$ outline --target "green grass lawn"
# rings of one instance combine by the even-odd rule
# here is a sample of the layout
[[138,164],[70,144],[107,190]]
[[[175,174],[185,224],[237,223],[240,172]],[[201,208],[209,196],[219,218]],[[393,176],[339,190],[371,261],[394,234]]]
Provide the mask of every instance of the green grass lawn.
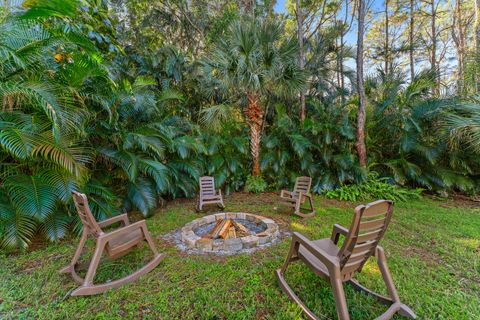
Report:
[[[68,293],[76,286],[69,275],[58,274],[57,270],[67,264],[74,252],[78,239],[70,239],[54,244],[40,245],[26,253],[0,256],[0,319],[53,319],[92,318],[99,319],[122,318],[180,319],[301,319],[302,315],[298,307],[287,299],[277,285],[274,270],[281,265],[289,247],[289,239],[284,239],[278,244],[252,253],[226,257],[213,255],[189,255],[163,240],[162,236],[205,214],[211,214],[215,210],[197,215],[193,209],[193,200],[178,200],[159,210],[147,223],[160,251],[167,253],[167,258],[155,269],[135,282],[97,296],[87,297],[69,297]],[[426,199],[396,204],[393,218],[382,244],[386,251],[389,265],[401,299],[415,311],[420,319],[480,319],[480,210],[467,203]],[[329,237],[333,223],[340,223],[348,227],[355,204],[316,198],[315,202],[318,214],[314,218],[302,219],[289,215],[287,209],[280,207],[276,211],[277,199],[274,194],[250,195],[239,193],[226,197],[227,210],[257,213],[273,218],[283,227],[300,232],[310,238]],[[295,263],[288,269],[286,278],[304,301],[322,319],[336,319],[333,296],[328,284],[317,277],[303,264]],[[150,258],[148,249],[144,246],[121,259],[104,264],[96,275],[99,282],[128,274]],[[345,286],[351,319],[373,319],[387,309],[377,301]],[[379,292],[386,293],[379,271],[372,258],[358,277],[362,283]]]

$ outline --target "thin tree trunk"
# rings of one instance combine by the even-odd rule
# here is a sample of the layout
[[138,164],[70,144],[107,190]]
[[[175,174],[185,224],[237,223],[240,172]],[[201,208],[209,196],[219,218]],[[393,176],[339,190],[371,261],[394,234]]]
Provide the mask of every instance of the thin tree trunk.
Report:
[[432,70],[435,74],[435,82],[436,84],[434,88],[434,94],[438,95],[439,93],[439,78],[440,76],[438,72],[436,57],[437,41],[436,19],[436,15],[435,0],[431,0],[431,37],[432,43],[431,56],[430,61],[431,59],[431,68]]
[[[305,66],[305,57],[304,46],[303,23],[303,15],[301,7],[300,0],[296,0],[296,6],[297,26],[297,30],[299,45],[299,66],[302,71]],[[303,90],[301,90],[300,95],[300,113],[299,115],[301,123],[305,120],[305,94]]]
[[341,99],[342,105],[345,105],[346,101],[345,96],[345,84],[344,63],[344,49],[345,41],[344,39],[345,35],[349,28],[346,28],[348,16],[349,16],[349,0],[345,0],[345,17],[342,26],[342,28],[340,36],[340,56],[339,63],[340,69],[341,91],[342,91],[341,95]]
[[414,65],[414,0],[410,0],[410,15],[409,36],[409,54],[410,72],[411,80],[412,82],[415,76]]
[[460,94],[464,92],[464,67],[465,45],[465,41],[464,28],[462,20],[461,0],[456,0],[455,11],[454,10],[452,29],[452,37],[456,48],[457,54],[458,64],[457,71],[457,90]]
[[[480,59],[480,0],[475,0],[475,51],[476,56],[474,60],[478,63]],[[475,72],[475,77],[476,91],[480,93],[480,75],[479,77],[478,72],[479,71]],[[477,69],[478,71],[478,66]]]
[[335,45],[337,54],[336,57],[336,78],[338,87],[342,86],[341,85],[340,75],[341,75],[340,67],[341,51],[341,45],[339,42],[339,40],[337,36],[335,39]]
[[476,21],[475,26],[475,44],[476,54],[479,55],[480,55],[480,0],[476,0],[475,3],[475,17]]
[[363,72],[364,39],[365,27],[365,16],[366,12],[364,0],[358,0],[358,24],[357,47],[356,67],[357,71],[357,87],[359,98],[359,108],[357,118],[356,143],[356,147],[359,160],[361,166],[366,168],[367,164],[367,158],[365,142],[365,132],[366,110],[366,101],[364,85]]
[[250,131],[250,150],[252,158],[252,176],[257,176],[261,175],[260,164],[261,133],[263,121],[263,110],[260,104],[260,100],[258,95],[254,93],[247,94],[248,105],[244,112],[246,116]]
[[345,85],[344,64],[344,33],[343,29],[342,32],[340,36],[340,50],[339,63],[340,75],[341,95],[341,101],[342,105],[345,105]]
[[390,54],[389,50],[389,16],[388,11],[389,1],[385,0],[385,6],[384,10],[385,16],[385,42],[384,46],[385,64],[385,74],[388,75],[389,73],[389,63],[390,57],[389,59]]

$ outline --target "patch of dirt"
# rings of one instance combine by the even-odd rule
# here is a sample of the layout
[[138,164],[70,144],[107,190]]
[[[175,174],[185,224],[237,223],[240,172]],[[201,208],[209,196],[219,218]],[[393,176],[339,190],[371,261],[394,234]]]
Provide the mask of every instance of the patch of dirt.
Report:
[[440,207],[447,208],[465,208],[474,209],[479,208],[480,210],[480,200],[477,195],[477,197],[471,197],[460,194],[453,194],[450,198],[446,199],[442,198],[445,202],[445,203],[440,205]]
[[59,260],[57,259],[61,258],[65,256],[62,254],[51,254],[41,259],[34,259],[28,260],[17,268],[15,269],[15,273],[18,274],[23,273],[28,274],[32,274],[35,270],[43,268],[47,265],[51,263],[49,262],[53,260]]
[[352,209],[356,207],[357,205],[357,204],[345,201],[343,201],[335,199],[322,198],[322,203],[327,205],[330,206],[337,207],[345,209],[349,208]]
[[[402,254],[403,256],[408,257],[418,256],[430,266],[435,266],[439,265],[444,264],[444,260],[441,257],[441,256],[433,252],[423,248],[411,246],[408,246],[402,250]],[[435,241],[432,240],[432,245],[435,245]]]

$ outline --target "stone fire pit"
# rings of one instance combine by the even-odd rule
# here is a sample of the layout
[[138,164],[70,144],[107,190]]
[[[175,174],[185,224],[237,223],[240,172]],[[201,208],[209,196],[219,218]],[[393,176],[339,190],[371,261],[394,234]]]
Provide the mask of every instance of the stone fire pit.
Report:
[[[234,252],[268,244],[276,240],[279,235],[279,229],[277,224],[271,219],[260,216],[247,213],[237,212],[228,212],[210,215],[194,220],[186,224],[181,230],[181,240],[188,248],[208,252]],[[209,235],[215,227],[219,220],[227,220],[230,219],[240,224],[248,229],[249,235],[225,239],[221,238],[209,238]]]

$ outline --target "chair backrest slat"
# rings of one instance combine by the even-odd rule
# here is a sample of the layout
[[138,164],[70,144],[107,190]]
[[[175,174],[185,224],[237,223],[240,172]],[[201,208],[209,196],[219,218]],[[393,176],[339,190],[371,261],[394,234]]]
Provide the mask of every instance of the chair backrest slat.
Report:
[[293,191],[294,196],[297,196],[299,192],[308,193],[310,192],[311,182],[311,178],[306,176],[300,176],[302,177],[297,177]]
[[391,219],[393,211],[393,201],[380,200],[364,206],[362,205],[356,208],[353,220],[348,234],[342,247],[339,252],[339,257],[341,262],[342,274],[344,278],[351,278],[355,272],[360,272],[364,264],[370,256],[374,255],[377,245],[382,238]]
[[72,195],[77,212],[82,222],[84,228],[87,232],[95,237],[97,237],[103,233],[102,229],[100,228],[91,211],[88,204],[88,200],[85,194],[80,193],[73,191]]
[[203,195],[216,195],[215,186],[214,178],[210,176],[202,176],[199,181],[200,189],[200,193]]

